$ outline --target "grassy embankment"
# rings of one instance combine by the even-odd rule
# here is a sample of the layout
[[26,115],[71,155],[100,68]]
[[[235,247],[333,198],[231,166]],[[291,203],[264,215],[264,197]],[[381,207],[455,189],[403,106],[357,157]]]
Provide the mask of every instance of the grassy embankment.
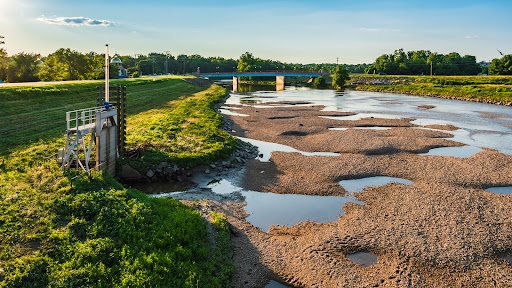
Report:
[[[448,97],[467,98],[470,100],[479,100],[488,101],[494,103],[503,102],[501,103],[512,102],[512,76],[417,76],[367,75],[361,74],[359,75],[351,75],[352,81],[363,78],[374,79],[380,79],[384,84],[368,84],[370,85],[360,84],[354,85],[351,87],[360,90],[381,91],[402,93],[418,95]],[[386,83],[386,78],[390,82],[398,81],[399,78],[412,80],[406,84]]]
[[[174,200],[150,198],[136,190],[123,188],[118,182],[107,174],[93,173],[91,177],[81,177],[70,181],[77,173],[63,172],[54,160],[46,159],[63,146],[63,135],[65,130],[64,111],[95,106],[95,84],[80,84],[0,89],[0,244],[0,287],[227,287],[233,267],[230,256],[231,246],[227,224],[222,216],[214,213],[211,218],[215,233],[214,243],[209,242],[208,225],[199,213]],[[203,140],[200,128],[188,130],[171,125],[188,126],[200,122],[212,129],[218,129],[218,119],[206,106],[224,96],[225,92],[218,87],[200,88],[178,79],[153,81],[143,80],[128,82],[129,128],[134,129],[146,121],[151,121],[151,112],[170,125],[169,130],[180,131],[182,137],[189,133],[191,138]],[[160,131],[162,135],[144,134],[131,140],[155,141],[161,144],[163,154],[169,156],[163,136],[173,135],[162,125],[150,131]],[[231,140],[219,136],[217,145],[229,150]],[[185,108],[198,107],[204,109],[205,117],[196,116]],[[199,158],[206,162],[217,150],[205,149]],[[180,159],[184,159],[187,149],[182,147]],[[168,119],[180,119],[179,123]]]

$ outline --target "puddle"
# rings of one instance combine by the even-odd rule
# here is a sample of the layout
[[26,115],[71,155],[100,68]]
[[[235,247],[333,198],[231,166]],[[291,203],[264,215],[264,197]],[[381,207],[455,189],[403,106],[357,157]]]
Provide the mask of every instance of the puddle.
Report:
[[147,195],[154,198],[167,198],[179,195],[183,193],[185,193],[185,191],[182,191],[178,192],[171,192],[165,193],[153,194]]
[[347,255],[347,258],[352,262],[356,264],[358,264],[364,267],[369,267],[378,263],[378,256],[365,252],[358,252],[353,254]]
[[246,204],[245,211],[250,215],[246,218],[253,226],[261,228],[263,231],[268,232],[271,225],[280,225],[291,226],[308,220],[321,223],[333,222],[338,220],[338,217],[344,215],[343,206],[346,203],[352,202],[363,206],[365,202],[359,201],[352,195],[344,197],[338,196],[325,196],[307,195],[267,193],[248,191],[241,194],[246,197]]
[[512,186],[507,186],[509,187],[494,187],[486,189],[486,191],[488,191],[494,193],[507,195],[511,195],[512,193]]
[[248,117],[249,115],[238,113],[235,112],[230,110],[231,109],[219,109],[219,112],[222,114],[226,115],[235,116]]
[[224,179],[222,179],[222,180],[209,183],[207,186],[209,188],[215,193],[219,194],[223,194],[223,195],[232,193],[237,191],[241,191],[243,189],[242,188],[235,186],[230,182]]
[[271,153],[275,151],[290,152],[296,152],[301,154],[305,156],[338,156],[341,154],[330,152],[306,152],[298,150],[292,147],[280,144],[270,142],[266,142],[247,138],[242,137],[238,137],[238,139],[251,144],[258,147],[259,153],[262,157],[258,157],[257,159],[262,162],[266,162],[270,161]]
[[359,113],[355,115],[345,116],[340,117],[340,116],[335,117],[331,116],[318,116],[320,117],[328,119],[337,120],[348,120],[355,121],[360,120],[365,118],[386,119],[401,119],[402,117],[396,115],[382,114]]
[[271,281],[263,288],[289,288],[289,286],[286,286],[277,282],[272,280],[273,281]]
[[512,264],[512,256],[505,256],[501,257],[502,259],[508,262],[510,263],[508,264]]
[[413,184],[413,182],[409,180],[405,179],[392,177],[382,176],[374,176],[376,177],[360,178],[362,179],[343,180],[338,183],[349,193],[362,192],[364,188],[369,187],[373,187],[386,185],[390,183],[399,183],[407,185]]
[[368,127],[352,127],[344,128],[338,127],[328,128],[328,130],[337,130],[342,131],[350,129],[356,129],[373,130],[389,130],[393,128],[394,127],[388,127],[376,126],[372,127],[370,126]]
[[459,147],[444,147],[431,149],[428,153],[422,153],[417,155],[425,155],[444,156],[448,156],[462,158],[468,158],[480,152],[484,151],[484,150],[478,147],[470,146],[463,146]]

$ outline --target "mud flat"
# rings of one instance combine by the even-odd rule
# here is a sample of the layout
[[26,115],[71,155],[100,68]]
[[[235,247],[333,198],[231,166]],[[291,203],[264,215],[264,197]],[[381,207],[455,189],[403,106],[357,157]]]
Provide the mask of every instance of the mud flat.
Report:
[[[256,158],[249,161],[234,183],[237,189],[228,188],[224,193],[212,193],[212,189],[197,189],[193,192],[182,193],[175,198],[192,200],[209,199],[201,202],[208,209],[225,213],[231,229],[236,271],[232,281],[232,287],[265,287],[271,280],[289,287],[512,287],[512,266],[508,260],[512,254],[512,196],[486,191],[490,187],[512,187],[512,156],[484,148],[465,158],[422,154],[439,147],[461,147],[465,145],[449,139],[454,135],[447,132],[459,129],[451,125],[436,125],[434,129],[412,129],[429,127],[411,123],[415,119],[365,118],[354,120],[342,119],[356,113],[332,112],[322,111],[324,107],[290,105],[286,107],[258,108],[248,105],[232,105],[238,113],[248,116],[228,116],[234,123],[230,129],[234,135],[289,146],[300,151],[296,152],[273,151],[269,159]],[[354,201],[343,204],[343,214],[331,222],[323,223],[307,221],[291,226],[270,226],[267,232],[251,224],[243,190],[289,194],[354,197]],[[339,181],[380,177],[404,180],[366,188],[359,192],[346,191]],[[299,152],[339,152],[338,156],[318,156]],[[388,130],[352,129],[356,127],[392,127]],[[349,128],[345,130],[329,130],[329,128]]]

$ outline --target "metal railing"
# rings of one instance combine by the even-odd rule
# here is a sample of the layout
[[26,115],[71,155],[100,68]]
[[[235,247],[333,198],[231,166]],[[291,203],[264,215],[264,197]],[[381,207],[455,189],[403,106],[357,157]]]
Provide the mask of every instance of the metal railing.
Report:
[[209,75],[219,75],[219,76],[223,75],[230,76],[230,75],[234,76],[242,74],[247,75],[259,75],[264,74],[277,75],[275,74],[284,75],[288,74],[299,75],[309,75],[322,76],[331,74],[323,71],[308,71],[300,70],[302,71],[286,70],[263,70],[261,71],[253,71],[241,72],[237,71],[229,72],[208,72],[192,73],[190,74],[198,76]]
[[102,107],[92,107],[94,108],[89,108],[70,111],[66,112],[67,131],[78,131],[90,128],[94,126],[96,119],[96,112],[101,111]]

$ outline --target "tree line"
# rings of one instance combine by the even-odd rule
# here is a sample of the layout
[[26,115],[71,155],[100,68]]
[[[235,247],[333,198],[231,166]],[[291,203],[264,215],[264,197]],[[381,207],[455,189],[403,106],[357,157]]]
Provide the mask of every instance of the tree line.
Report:
[[[317,64],[294,64],[254,57],[251,53],[246,52],[237,59],[227,59],[220,57],[204,57],[200,55],[180,55],[176,56],[166,53],[151,53],[147,55],[123,56],[117,54],[113,56],[121,59],[123,66],[132,77],[156,74],[185,74],[199,71],[209,73],[222,72],[271,71],[276,70],[320,72],[334,73],[338,65],[333,63]],[[0,80],[10,82],[52,81],[104,79],[104,54],[99,54],[94,52],[82,53],[66,48],[62,48],[44,57],[39,54],[22,52],[8,57],[6,49],[0,48]],[[391,54],[384,54],[377,58],[373,64],[342,65],[350,73],[364,73],[371,74],[382,73],[396,75],[430,75],[431,71],[435,75],[476,75],[483,72],[492,75],[512,75],[512,55],[506,55],[499,59],[494,59],[488,68],[476,63],[476,57],[469,55],[462,56],[458,53],[440,54],[425,50],[411,51],[405,52],[400,49]],[[110,65],[110,77],[115,78],[119,73],[118,67]],[[0,45],[5,43],[0,35]]]
[[[157,74],[185,74],[199,71],[208,73],[243,71],[270,71],[274,70],[305,71],[322,71],[332,73],[336,70],[336,64],[294,64],[254,57],[251,53],[246,52],[237,59],[227,59],[220,57],[204,57],[200,55],[182,55],[175,56],[164,53],[151,53],[147,55],[123,56],[117,54],[113,56],[119,58],[128,75],[135,77]],[[66,48],[62,48],[44,57],[39,54],[23,52],[8,56],[6,50],[0,47],[0,80],[10,82],[55,81],[78,80],[95,80],[104,78],[104,60],[105,54],[99,54],[94,52],[82,53]],[[367,64],[344,66],[351,73],[363,73]],[[110,78],[115,78],[118,74],[119,68],[110,64]],[[0,44],[5,44],[1,40]]]
[[476,62],[476,57],[469,55],[462,56],[458,53],[454,52],[447,54],[443,54],[432,52],[427,50],[409,51],[405,53],[403,49],[399,49],[390,54],[384,54],[378,57],[373,64],[369,66],[365,69],[365,73],[370,74],[382,73],[396,75],[430,75],[431,73],[434,75],[476,75],[482,72],[482,66]]

